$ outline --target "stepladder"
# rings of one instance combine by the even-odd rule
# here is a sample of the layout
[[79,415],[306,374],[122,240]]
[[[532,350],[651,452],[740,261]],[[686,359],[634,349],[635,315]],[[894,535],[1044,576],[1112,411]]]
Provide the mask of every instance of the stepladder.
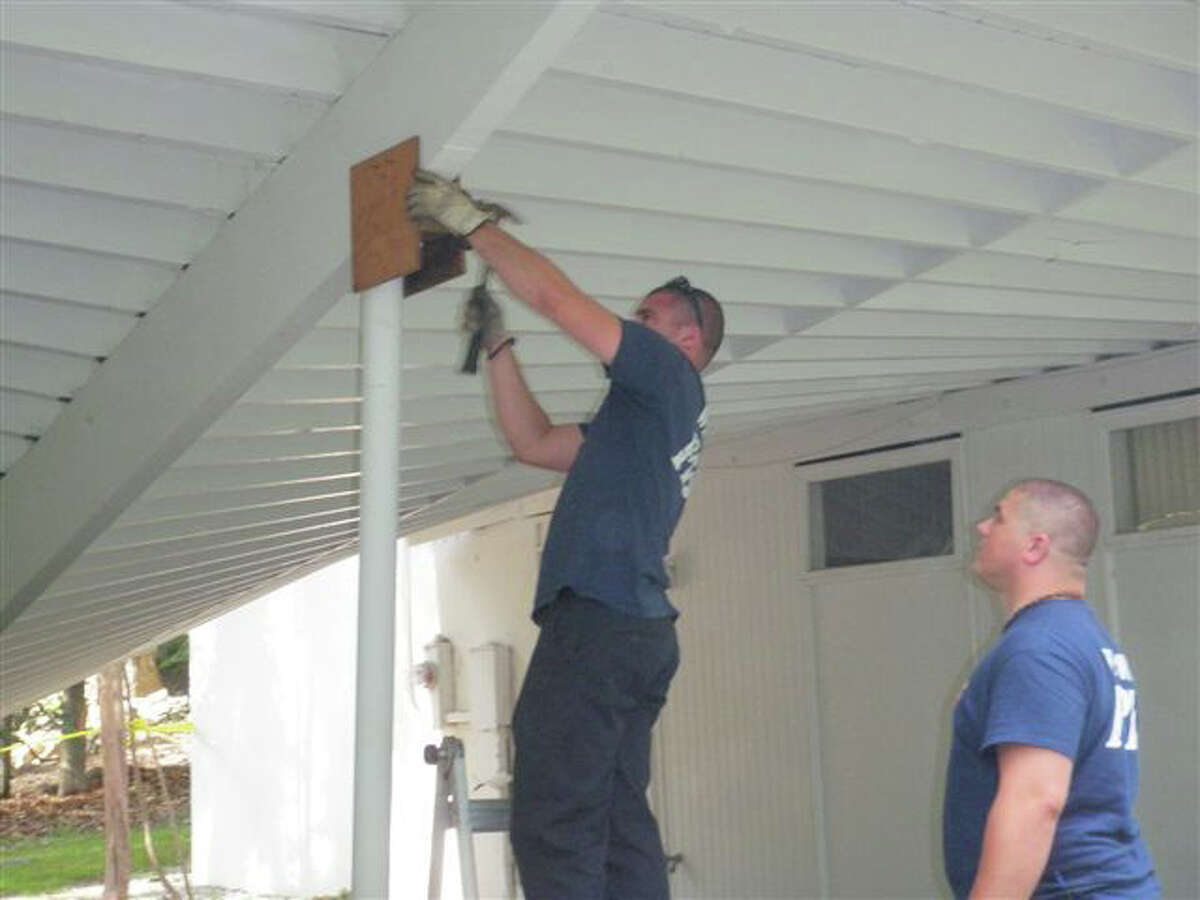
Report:
[[474,834],[504,832],[509,828],[510,801],[506,799],[471,799],[463,744],[458,738],[446,736],[440,746],[427,745],[424,750],[424,761],[437,767],[435,790],[428,892],[428,900],[440,900],[442,892],[442,879],[446,830],[452,828],[456,830],[463,900],[479,900],[478,876],[475,857]]

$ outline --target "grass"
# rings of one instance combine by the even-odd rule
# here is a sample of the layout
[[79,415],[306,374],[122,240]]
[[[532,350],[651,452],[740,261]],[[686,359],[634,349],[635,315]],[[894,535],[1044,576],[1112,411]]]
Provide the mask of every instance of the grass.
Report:
[[[105,840],[103,832],[83,831],[65,831],[46,837],[14,839],[0,842],[0,897],[45,893],[103,881],[105,869]],[[168,871],[177,867],[173,831],[168,825],[152,829],[153,842],[160,861]],[[130,836],[134,871],[138,874],[154,874],[146,855],[141,828],[137,827]],[[185,825],[181,835],[185,854],[190,846],[190,832]]]

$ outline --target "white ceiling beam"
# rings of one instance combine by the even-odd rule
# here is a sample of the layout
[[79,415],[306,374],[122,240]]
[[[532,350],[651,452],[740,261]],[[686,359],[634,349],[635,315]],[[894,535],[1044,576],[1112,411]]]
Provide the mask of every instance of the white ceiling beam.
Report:
[[971,313],[1025,316],[1035,320],[1040,317],[1147,321],[1189,324],[1196,322],[1198,309],[1196,301],[1181,303],[995,288],[982,288],[964,285],[909,282],[897,285],[866,301],[860,309],[905,309],[924,312]]
[[32,446],[32,442],[27,438],[0,432],[0,472],[6,471]]
[[272,18],[287,17],[314,23],[387,35],[399,30],[409,18],[408,4],[394,0],[387,2],[366,2],[348,3],[343,0],[189,0],[193,5],[235,10]]
[[1193,0],[1159,0],[1152,3],[1080,3],[1073,0],[968,0],[956,5],[971,10],[986,11],[990,20],[1018,23],[1033,23],[1054,34],[1080,39],[1097,50],[1105,49],[1155,62],[1194,70],[1197,65],[1197,7]]
[[[933,4],[937,9],[909,3],[845,2],[837,4],[645,3],[653,9],[718,26],[738,40],[794,47],[798,53],[832,54],[848,62],[968,86],[1041,104],[1045,103],[1114,122],[1186,137],[1197,131],[1196,78],[1189,73],[1048,40],[1041,34],[1028,34],[978,23],[978,16],[956,14],[952,4]],[[1152,5],[1136,14],[1153,16]]]
[[[301,372],[311,376],[315,398],[322,396],[359,396],[357,385],[348,394],[344,391],[351,386],[332,379],[330,384],[321,384],[321,378],[327,371],[356,369],[360,365],[359,333],[349,328],[316,327],[297,343],[280,361],[276,368],[259,383],[245,399],[269,399],[271,377]],[[401,339],[403,361],[407,368],[431,367],[454,370],[461,363],[467,340],[457,329],[430,330],[407,327]],[[508,330],[519,338],[523,357],[537,360],[539,365],[586,364],[594,359],[559,331],[546,331],[542,333],[526,333],[508,323]],[[461,376],[463,387],[481,385],[480,379]],[[420,381],[411,388],[419,393]]]
[[355,512],[359,508],[357,494],[347,494],[318,498],[292,504],[285,512],[276,507],[265,507],[199,516],[167,522],[160,521],[137,525],[115,526],[89,548],[90,552],[170,542],[188,538],[236,533],[271,523],[299,523],[326,514]]
[[1044,259],[1063,260],[1099,265],[1107,265],[1195,276],[1197,272],[1198,247],[1195,239],[1153,235],[1142,232],[1082,222],[1043,219],[1030,221],[1007,233],[990,244],[989,250],[1030,255]]
[[157,572],[115,578],[106,582],[102,577],[54,593],[50,598],[59,609],[70,608],[69,621],[92,620],[98,630],[122,619],[121,610],[140,605],[138,599],[156,594],[165,603],[179,587],[207,587],[254,570],[300,561],[329,547],[350,540],[356,532],[356,526],[350,525],[299,538],[284,537],[274,541],[264,542],[256,549],[220,557],[217,565],[206,566],[203,561]]
[[1139,352],[1148,348],[1144,342],[1128,340],[1092,341],[1057,338],[1044,339],[1036,332],[1023,338],[993,339],[915,338],[887,337],[826,337],[802,335],[783,339],[751,354],[747,359],[754,361],[780,360],[932,358],[937,357],[978,357],[1003,356],[1011,358],[1027,355],[1041,357],[1055,353],[1090,355]]
[[46,300],[61,300],[80,305],[130,313],[145,313],[179,275],[178,266],[133,260],[63,248],[3,239],[0,243],[0,283],[5,291],[33,296]]
[[[1161,136],[1105,123],[1053,108],[1044,103],[1009,97],[901,72],[850,66],[839,60],[607,15],[594,18],[558,62],[557,69],[605,81],[631,85],[784,116],[794,116],[896,136],[924,145],[937,145],[973,151],[1002,159],[1091,176],[1116,176],[1152,162],[1185,142],[1186,138]],[[1142,144],[1135,160],[1118,153],[1111,137]]]
[[14,435],[41,436],[63,410],[64,404],[54,399],[15,391],[0,389],[0,431]]
[[970,251],[952,257],[922,273],[921,281],[957,283],[1000,288],[1058,292],[1181,302],[1190,302],[1200,295],[1200,281],[1193,275],[1132,268],[1120,268],[1110,264],[1091,265],[1050,256],[1036,257],[986,251]]
[[261,92],[236,85],[197,81],[161,73],[150,79],[143,72],[28,53],[6,46],[0,60],[6,88],[0,95],[0,115],[101,133],[134,135],[171,145],[201,148],[233,157],[279,162],[330,106],[327,99]]
[[0,237],[50,244],[174,265],[189,263],[212,239],[225,220],[223,216],[108,197],[55,190],[9,181],[2,184],[7,211],[0,226]]
[[56,582],[56,589],[71,590],[75,585],[100,584],[118,577],[142,577],[200,563],[211,563],[238,556],[245,552],[255,550],[265,542],[288,538],[305,538],[357,526],[358,510],[333,511],[287,522],[275,522],[214,535],[198,535],[130,547],[112,548],[91,552],[82,556],[72,568],[71,573]]
[[129,313],[78,306],[67,307],[62,304],[16,294],[0,292],[0,316],[3,320],[3,338],[9,341],[71,354],[93,357],[106,357],[137,323],[137,318]]
[[275,165],[252,159],[235,160],[192,148],[150,143],[141,138],[103,135],[20,121],[3,121],[5,154],[0,159],[0,177],[61,190],[76,190],[159,205],[171,205],[206,213],[228,214],[239,208]]
[[700,98],[667,94],[560,73],[550,73],[531,91],[506,124],[504,134],[599,147],[636,154],[854,186],[1020,213],[1046,212],[1095,183],[1094,179],[1007,162],[992,155],[940,145],[919,145],[903,137],[797,117],[783,117],[737,106],[715,105]]
[[846,311],[812,326],[804,334],[814,336],[917,338],[986,338],[1027,340],[1034,328],[1039,339],[1129,340],[1185,340],[1200,337],[1200,324],[1147,322],[1127,319],[1116,320],[1065,318],[1039,318],[1034,321],[1022,315],[981,315],[956,312],[921,312],[902,310],[859,309]]
[[[355,454],[296,460],[171,468],[143,495],[148,499],[220,491],[249,489],[298,482],[353,478],[358,477],[360,458]],[[462,462],[417,466],[410,466],[401,456],[404,484],[411,486],[472,477],[493,470],[504,461],[504,455]]]
[[1200,162],[1197,155],[1197,144],[1193,142],[1163,157],[1156,162],[1138,171],[1134,177],[1136,181],[1163,187],[1195,193],[1200,169]]
[[264,21],[256,17],[154,0],[126,2],[7,3],[0,38],[6,44],[47,53],[221,81],[233,81],[270,91],[303,93],[332,99],[340,96],[384,44],[381,36],[311,26],[286,20]]
[[512,228],[513,233],[529,243],[550,252],[592,252],[602,255],[648,259],[656,257],[674,260],[685,269],[695,263],[755,267],[813,273],[838,273],[873,278],[896,279],[912,274],[915,256],[894,242],[789,229],[690,218],[677,215],[559,203],[500,195],[497,199],[508,201],[521,213],[526,223]]
[[[1026,356],[1012,357],[863,360],[741,362],[724,368],[708,377],[713,384],[741,383],[760,381],[796,380],[802,382],[807,379],[895,374],[939,373],[953,372],[974,374],[996,369],[1022,368],[1031,372],[1049,366],[1082,364],[1091,361],[1092,357],[1085,354],[1051,353],[1040,356]],[[987,374],[980,374],[980,378],[989,378]]]
[[[949,373],[840,377],[812,379],[803,381],[755,382],[710,385],[705,388],[710,407],[730,401],[773,398],[802,398],[814,394],[834,394],[861,391],[876,393],[892,389],[932,392],[951,388],[963,382],[961,373]],[[1024,367],[1006,370],[989,370],[989,378],[1006,377],[1024,372]]]
[[562,478],[561,474],[538,468],[512,463],[496,474],[483,478],[435,503],[402,518],[400,531],[405,536],[413,535],[418,542],[424,538],[421,533],[458,517],[484,509],[506,501],[528,496],[559,484]]
[[[143,524],[251,509],[273,507],[280,509],[321,497],[338,496],[357,496],[357,478],[333,481],[305,482],[239,491],[142,500],[130,506],[119,522],[123,524]],[[402,503],[425,501],[460,488],[464,482],[457,480],[436,484],[412,486],[401,490],[399,496]]]
[[[423,163],[435,167],[462,166],[590,14],[590,5],[565,3],[489,11],[452,5],[422,8],[219,234],[100,371],[49,433],[0,481],[0,507],[8,551],[0,597],[0,627],[6,626],[77,557],[87,545],[349,288],[348,166],[414,132],[423,138]],[[83,485],[61,474],[88,471]],[[458,49],[452,59],[443,49],[449,43]]]
[[[485,197],[493,194],[622,207],[633,210],[818,231],[952,247],[968,247],[980,243],[966,208],[855,186],[830,184],[812,180],[720,168],[672,159],[642,157],[611,151],[552,145],[526,138],[497,137],[467,166],[463,180]],[[994,216],[997,228],[1007,230],[1021,221],[1018,216],[973,209],[973,216]]]
[[[97,363],[93,360],[4,342],[0,342],[0,386],[50,397],[71,397],[80,386],[85,383],[95,370]],[[9,334],[6,321],[3,334],[6,338]]]
[[1196,192],[1168,189],[1131,182],[1114,182],[1102,186],[1066,204],[1055,212],[1054,219],[1068,221],[1082,221],[1119,229],[1135,229],[1167,236],[1196,239],[1200,212]]

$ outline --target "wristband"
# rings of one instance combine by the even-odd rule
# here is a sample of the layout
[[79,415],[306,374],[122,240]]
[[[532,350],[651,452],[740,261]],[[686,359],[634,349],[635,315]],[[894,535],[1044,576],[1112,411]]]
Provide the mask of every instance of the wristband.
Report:
[[498,354],[508,347],[510,347],[516,343],[516,337],[511,335],[502,340],[495,348],[487,351],[487,357],[489,361],[494,359]]

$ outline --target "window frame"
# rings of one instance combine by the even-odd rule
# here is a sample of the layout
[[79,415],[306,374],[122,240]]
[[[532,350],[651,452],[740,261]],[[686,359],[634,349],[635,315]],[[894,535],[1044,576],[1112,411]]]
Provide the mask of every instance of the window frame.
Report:
[[1105,503],[1108,513],[1104,518],[1103,533],[1105,544],[1114,549],[1164,543],[1193,542],[1200,538],[1200,525],[1185,525],[1149,531],[1117,532],[1117,492],[1114,480],[1114,463],[1112,445],[1114,433],[1143,426],[1161,424],[1200,416],[1200,396],[1194,395],[1117,409],[1094,412],[1097,458],[1101,460],[1104,477]]
[[[889,576],[907,571],[934,568],[958,568],[962,565],[967,541],[966,524],[963,519],[963,490],[962,437],[954,437],[912,447],[876,452],[866,451],[864,455],[834,461],[808,464],[798,460],[793,470],[800,479],[800,498],[803,508],[798,523],[800,550],[800,571],[806,579],[817,582],[833,579]],[[827,568],[813,568],[811,533],[811,484],[835,479],[895,470],[942,461],[950,463],[952,537],[955,550],[949,554]]]

